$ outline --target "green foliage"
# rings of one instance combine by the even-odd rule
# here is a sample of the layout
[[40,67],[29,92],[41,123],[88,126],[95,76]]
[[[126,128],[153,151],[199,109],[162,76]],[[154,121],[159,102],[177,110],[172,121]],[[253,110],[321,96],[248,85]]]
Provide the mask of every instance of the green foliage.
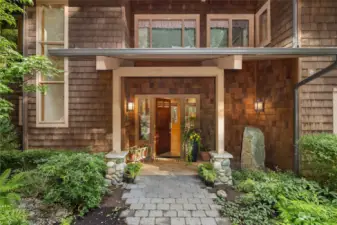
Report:
[[19,146],[18,142],[17,133],[16,133],[14,125],[12,124],[8,118],[0,118],[0,151],[11,150],[18,149]]
[[305,135],[301,138],[299,142],[299,146],[301,153],[301,159],[302,173],[306,176],[315,180],[324,185],[326,185],[333,189],[337,191],[337,136],[333,134],[314,134],[310,135]]
[[20,199],[20,195],[14,192],[17,191],[22,185],[22,179],[23,177],[21,173],[17,174],[10,178],[8,177],[11,175],[11,171],[12,170],[8,169],[7,170],[3,172],[0,176],[0,206],[12,205],[15,206],[18,202]]
[[71,225],[73,221],[73,217],[69,217],[65,218],[61,220],[61,224],[59,225]]
[[280,214],[279,216],[279,220],[282,224],[289,225],[303,225],[307,224],[328,225],[337,225],[337,207],[329,205],[320,205],[313,203],[308,202],[299,200],[290,200],[282,196],[280,196],[279,200],[276,206]]
[[103,155],[94,155],[83,153],[76,154],[72,154],[68,155],[64,154],[60,154],[50,157],[46,163],[39,165],[37,170],[48,179],[47,186],[48,186],[43,194],[44,196],[44,200],[48,203],[55,204],[59,204],[82,214],[86,213],[91,208],[97,207],[101,201],[102,197],[106,190],[105,185],[104,177],[106,169],[106,166]]
[[142,169],[142,163],[138,162],[134,162],[136,163],[128,163],[126,167],[125,168],[125,174],[128,178],[132,178],[133,180],[140,172],[141,167]]
[[[235,188],[239,191],[244,193],[233,202],[222,201],[224,215],[230,217],[234,224],[295,224],[330,224],[335,218],[337,207],[337,193],[333,192],[326,188],[322,188],[315,182],[307,180],[303,178],[296,178],[293,174],[270,171],[265,172],[261,171],[254,171],[245,170],[232,172],[235,183]],[[323,209],[321,213],[316,212]]]
[[0,151],[0,171],[3,171],[10,168],[10,169],[15,170],[22,170],[26,171],[29,170],[34,169],[39,165],[44,163],[48,161],[49,158],[55,155],[63,154],[68,155],[74,154],[76,153],[71,151],[49,150],[29,150],[25,151],[14,150],[10,151]]
[[197,143],[200,151],[201,143],[201,133],[199,129],[191,128],[187,128],[184,130],[183,137],[183,141],[185,149],[185,160],[188,162],[192,162],[192,155],[193,143]]
[[27,220],[27,215],[25,211],[21,209],[16,208],[11,206],[6,206],[0,205],[0,224],[3,225],[27,225],[29,224]]
[[198,167],[198,173],[201,178],[205,181],[212,183],[214,183],[214,182],[216,178],[216,171],[214,169],[213,165],[210,163],[203,163],[205,164],[200,164]]
[[49,177],[46,176],[36,169],[31,170],[22,172],[21,173],[24,178],[22,187],[20,188],[20,192],[22,196],[26,197],[43,198],[43,195],[47,190],[49,186]]

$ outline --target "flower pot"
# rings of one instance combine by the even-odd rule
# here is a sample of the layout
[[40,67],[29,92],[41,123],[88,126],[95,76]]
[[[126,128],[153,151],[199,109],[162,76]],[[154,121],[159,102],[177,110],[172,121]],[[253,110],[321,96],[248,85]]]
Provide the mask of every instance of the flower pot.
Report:
[[210,161],[210,156],[209,152],[201,151],[200,154],[201,159],[204,161]]
[[130,177],[126,175],[126,176],[123,177],[124,182],[132,184],[133,183],[135,183],[135,178]]
[[192,162],[196,162],[197,160],[197,158],[199,147],[197,142],[193,142],[192,151]]

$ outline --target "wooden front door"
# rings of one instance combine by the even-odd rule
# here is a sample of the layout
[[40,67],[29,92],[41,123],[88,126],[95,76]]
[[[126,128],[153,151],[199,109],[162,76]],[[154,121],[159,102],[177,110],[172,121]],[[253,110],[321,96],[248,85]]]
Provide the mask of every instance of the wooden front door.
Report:
[[168,99],[158,99],[160,98],[156,99],[156,151],[157,155],[162,154],[168,152],[170,152],[171,148],[171,136],[170,125],[171,117],[170,100]]

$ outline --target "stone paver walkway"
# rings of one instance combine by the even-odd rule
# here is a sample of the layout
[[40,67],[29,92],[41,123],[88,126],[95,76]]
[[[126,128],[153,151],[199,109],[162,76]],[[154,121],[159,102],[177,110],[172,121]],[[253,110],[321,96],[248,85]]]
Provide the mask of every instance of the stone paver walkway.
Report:
[[121,213],[121,217],[124,217],[127,224],[130,225],[185,225],[230,225],[229,219],[221,218],[218,210],[221,208],[213,201],[217,195],[209,193],[207,189],[202,188],[201,181],[194,175],[170,175],[151,175],[139,176],[137,180],[137,184],[129,184],[124,192],[122,197],[130,207]]

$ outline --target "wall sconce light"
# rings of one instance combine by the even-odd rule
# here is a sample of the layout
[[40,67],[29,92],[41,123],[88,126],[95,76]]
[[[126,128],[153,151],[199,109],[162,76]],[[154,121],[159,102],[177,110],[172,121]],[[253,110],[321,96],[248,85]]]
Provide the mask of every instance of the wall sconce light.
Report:
[[134,102],[129,101],[127,104],[127,111],[129,112],[134,111]]
[[255,111],[258,113],[263,112],[264,112],[264,103],[261,99],[257,99],[254,104]]

